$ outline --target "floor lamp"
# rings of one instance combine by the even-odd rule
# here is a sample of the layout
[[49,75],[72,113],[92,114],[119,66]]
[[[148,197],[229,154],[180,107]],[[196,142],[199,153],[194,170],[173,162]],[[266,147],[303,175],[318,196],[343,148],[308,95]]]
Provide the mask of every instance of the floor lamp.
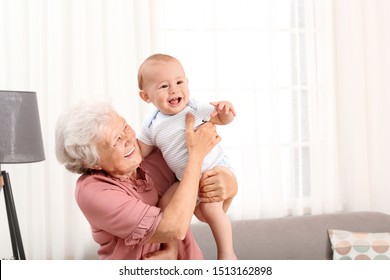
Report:
[[12,164],[29,163],[41,161],[45,159],[41,130],[36,93],[23,91],[8,91],[0,90],[0,169],[1,173],[0,178],[0,188],[3,189],[13,253],[13,259],[18,260],[24,260],[26,259],[20,230],[10,181],[9,174],[1,169],[1,164]]

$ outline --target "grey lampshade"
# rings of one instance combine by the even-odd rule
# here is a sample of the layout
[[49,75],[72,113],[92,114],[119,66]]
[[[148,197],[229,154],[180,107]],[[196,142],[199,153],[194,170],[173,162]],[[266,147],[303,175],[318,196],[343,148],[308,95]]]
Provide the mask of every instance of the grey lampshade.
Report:
[[45,160],[38,107],[36,93],[23,91],[8,91],[0,90],[0,163],[21,163],[36,162]]

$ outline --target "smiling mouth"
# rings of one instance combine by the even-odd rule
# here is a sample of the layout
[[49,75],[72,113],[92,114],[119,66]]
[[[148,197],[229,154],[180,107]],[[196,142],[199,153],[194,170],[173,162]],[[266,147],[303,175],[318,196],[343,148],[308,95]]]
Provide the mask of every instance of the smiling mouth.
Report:
[[133,147],[127,154],[126,153],[124,157],[127,158],[131,156],[134,152],[135,151],[135,147]]
[[176,97],[178,98],[173,98],[168,101],[169,104],[172,105],[177,105],[181,102],[182,98],[183,97]]

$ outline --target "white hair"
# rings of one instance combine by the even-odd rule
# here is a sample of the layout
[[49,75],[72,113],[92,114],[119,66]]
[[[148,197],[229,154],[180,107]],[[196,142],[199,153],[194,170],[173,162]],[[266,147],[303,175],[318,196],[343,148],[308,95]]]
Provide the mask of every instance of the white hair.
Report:
[[59,162],[65,166],[65,168],[74,173],[85,173],[91,169],[99,162],[99,157],[97,149],[97,143],[102,135],[103,128],[111,119],[113,113],[116,113],[111,104],[106,102],[90,102],[82,102],[60,116],[56,125],[56,155]]

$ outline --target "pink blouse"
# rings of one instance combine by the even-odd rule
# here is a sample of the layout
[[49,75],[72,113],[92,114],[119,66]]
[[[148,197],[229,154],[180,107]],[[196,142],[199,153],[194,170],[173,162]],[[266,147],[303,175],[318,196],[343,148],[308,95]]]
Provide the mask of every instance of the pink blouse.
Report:
[[[163,214],[160,209],[156,206],[159,199],[163,194],[176,180],[175,176],[166,164],[159,150],[155,150],[140,164],[143,179],[133,180],[125,180],[114,178],[103,172],[97,172],[93,174],[84,174],[78,179],[75,192],[76,200],[81,210],[90,224],[94,240],[100,245],[98,255],[100,259],[132,259],[139,260],[145,254],[159,250],[160,243],[148,243],[149,238],[154,234]],[[189,229],[186,238],[179,242],[179,259],[203,259],[203,255]]]

